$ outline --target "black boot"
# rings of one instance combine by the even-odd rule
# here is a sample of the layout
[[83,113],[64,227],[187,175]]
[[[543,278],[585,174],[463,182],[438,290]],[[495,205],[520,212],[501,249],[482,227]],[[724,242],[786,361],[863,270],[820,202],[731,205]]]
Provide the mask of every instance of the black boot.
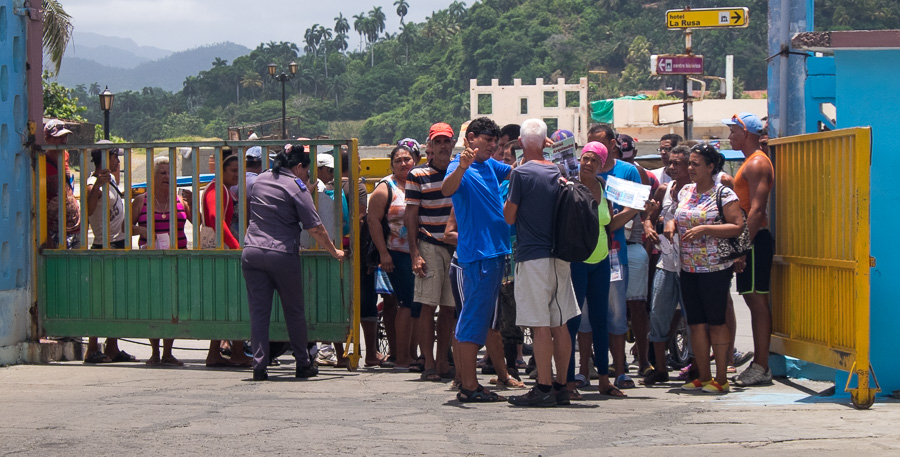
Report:
[[313,364],[303,366],[299,365],[296,368],[296,378],[301,378],[303,379],[318,376],[318,367],[314,364]]
[[265,381],[268,379],[267,370],[266,368],[260,368],[258,369],[254,369],[253,372],[253,380],[256,381]]

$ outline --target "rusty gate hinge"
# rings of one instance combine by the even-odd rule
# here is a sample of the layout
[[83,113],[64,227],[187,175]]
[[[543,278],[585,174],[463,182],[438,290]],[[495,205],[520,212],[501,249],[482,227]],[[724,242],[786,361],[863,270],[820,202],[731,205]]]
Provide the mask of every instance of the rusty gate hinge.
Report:
[[876,266],[876,259],[874,256],[870,256],[870,268],[875,268]]

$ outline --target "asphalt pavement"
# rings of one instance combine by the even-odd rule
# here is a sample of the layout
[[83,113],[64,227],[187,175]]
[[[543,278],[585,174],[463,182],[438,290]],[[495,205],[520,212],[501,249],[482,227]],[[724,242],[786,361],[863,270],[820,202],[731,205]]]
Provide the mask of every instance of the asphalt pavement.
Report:
[[[585,399],[570,406],[541,409],[516,408],[505,404],[460,404],[447,383],[420,381],[418,375],[399,370],[361,368],[356,372],[324,367],[316,379],[295,380],[291,361],[270,370],[269,382],[253,382],[250,369],[209,369],[204,366],[206,341],[177,341],[175,355],[187,363],[184,367],[154,368],[139,362],[95,365],[73,362],[0,367],[0,418],[0,456],[28,456],[85,455],[89,456],[250,455],[531,455],[669,455],[748,454],[845,455],[849,454],[896,455],[900,450],[900,409],[896,400],[880,395],[871,410],[855,410],[846,396],[820,396],[834,387],[831,383],[778,378],[772,386],[733,389],[725,396],[681,392],[676,381],[659,387],[628,389],[628,399],[613,399],[599,395],[595,387],[582,389]],[[738,297],[739,349],[749,348],[749,315]],[[148,346],[123,341],[119,346],[143,360],[149,356]],[[489,376],[483,375],[480,381],[487,386]]]

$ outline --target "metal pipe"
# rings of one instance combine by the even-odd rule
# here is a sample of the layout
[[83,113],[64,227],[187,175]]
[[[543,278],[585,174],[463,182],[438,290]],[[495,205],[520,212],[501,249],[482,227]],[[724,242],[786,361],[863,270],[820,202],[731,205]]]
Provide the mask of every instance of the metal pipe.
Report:
[[146,249],[152,250],[156,248],[155,223],[155,183],[154,150],[151,146],[145,149],[145,164],[147,179],[146,195],[145,199],[146,205],[146,220],[147,224]]
[[125,174],[124,184],[125,190],[125,250],[131,250],[132,245],[133,230],[131,200],[132,202],[132,190],[131,185],[132,179],[131,175],[132,153],[132,148],[124,149],[124,164],[123,171]]
[[176,192],[177,190],[177,168],[175,160],[176,155],[176,151],[175,147],[170,147],[168,153],[169,157],[170,181],[168,192],[169,196],[169,249],[178,249],[178,225],[177,210],[178,200]]

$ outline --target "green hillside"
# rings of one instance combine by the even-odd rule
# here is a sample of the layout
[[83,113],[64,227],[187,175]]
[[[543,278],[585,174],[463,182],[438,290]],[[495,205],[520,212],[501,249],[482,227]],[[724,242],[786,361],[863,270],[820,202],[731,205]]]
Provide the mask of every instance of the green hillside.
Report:
[[[599,84],[592,78],[591,99],[680,86],[680,79],[652,77],[649,73],[649,54],[681,52],[684,46],[683,33],[665,29],[665,10],[684,8],[685,1],[565,0],[485,0],[470,5],[457,1],[419,23],[405,22],[399,31],[384,31],[384,16],[396,12],[378,7],[366,12],[347,11],[337,18],[323,18],[297,43],[269,42],[234,60],[214,59],[208,69],[184,80],[179,93],[149,88],[117,94],[111,120],[113,134],[136,142],[190,135],[224,138],[227,127],[277,119],[281,116],[281,85],[268,76],[266,64],[277,63],[280,72],[293,60],[299,64],[299,72],[286,86],[288,116],[300,117],[300,125],[291,129],[293,135],[359,136],[363,144],[389,143],[405,136],[423,137],[431,123],[442,120],[457,126],[468,117],[468,89],[470,77],[486,85],[493,77],[508,85],[516,77],[528,84],[536,78],[577,80],[591,70],[607,70]],[[734,54],[738,86],[746,90],[766,89],[766,0],[728,2],[728,6],[748,6],[751,25],[746,29],[699,30],[694,33],[694,52],[706,56],[706,74],[724,76],[725,54]],[[895,0],[817,0],[816,22],[819,29],[900,28],[900,3]],[[84,116],[95,123],[101,119],[95,99],[81,86],[73,93],[88,110]],[[722,6],[718,1],[691,1],[692,8]]]

